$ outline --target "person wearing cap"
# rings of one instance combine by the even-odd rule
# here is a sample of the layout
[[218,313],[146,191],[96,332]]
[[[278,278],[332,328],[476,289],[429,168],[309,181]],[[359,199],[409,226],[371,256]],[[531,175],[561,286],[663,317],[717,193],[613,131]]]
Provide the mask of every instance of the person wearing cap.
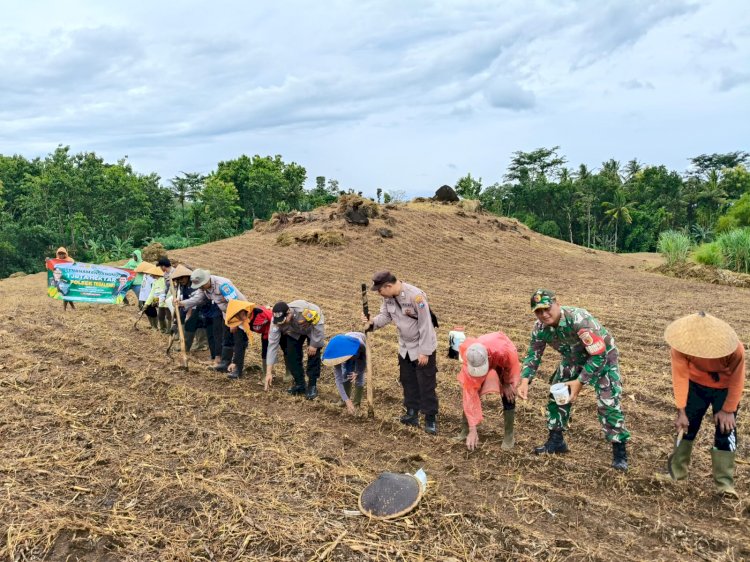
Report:
[[[56,251],[56,259],[64,261],[70,263],[74,263],[74,258],[70,257],[66,248],[61,246]],[[65,312],[68,306],[70,306],[72,310],[75,310],[75,304],[71,301],[63,300],[63,308]]]
[[674,396],[677,410],[675,428],[685,434],[675,447],[669,460],[670,474],[674,480],[681,480],[687,477],[694,442],[707,410],[711,405],[715,427],[714,444],[711,453],[713,477],[718,491],[722,495],[739,498],[734,486],[734,471],[737,442],[736,420],[745,380],[745,355],[744,348],[735,331],[725,322],[705,312],[698,312],[681,318],[673,322],[666,328],[664,337],[671,348],[671,361]]
[[[143,280],[143,273],[136,271],[136,275],[132,283],[130,288],[134,293],[138,301],[139,310],[143,308],[139,298],[140,291]],[[123,268],[132,270],[136,270],[139,264],[143,262],[141,250],[136,249],[133,252],[130,260],[126,262]],[[126,295],[123,302],[128,305],[127,297]]]
[[171,320],[171,315],[169,309],[166,304],[167,288],[164,279],[164,270],[152,264],[148,272],[154,279],[149,295],[144,303],[144,309],[152,309],[150,313],[146,313],[153,328],[156,323],[160,331],[166,334],[170,332]]
[[520,364],[516,347],[504,333],[499,331],[467,339],[460,345],[459,351],[462,367],[457,377],[462,387],[463,417],[461,437],[466,440],[466,445],[469,450],[474,450],[479,442],[477,427],[483,420],[481,397],[487,394],[501,394],[504,414],[504,437],[501,447],[505,450],[511,450],[515,444],[514,433],[515,403],[516,389],[520,380]]
[[[297,300],[287,303],[279,300],[273,307],[273,325],[270,331],[265,382],[266,391],[271,386],[273,366],[277,361],[278,350],[282,348],[286,364],[292,372],[295,384],[286,391],[292,395],[305,394],[308,400],[312,400],[318,396],[317,385],[321,364],[321,349],[324,345],[325,335],[325,318],[320,308],[315,304],[302,300]],[[303,346],[307,341],[307,368],[303,370]],[[307,374],[308,383],[305,387],[305,370]]]
[[423,413],[425,423],[424,430],[431,435],[437,435],[438,431],[437,418],[439,405],[436,390],[437,365],[436,360],[437,338],[426,294],[419,288],[399,280],[390,271],[380,271],[373,276],[371,290],[379,293],[383,299],[379,314],[369,321],[363,314],[364,330],[379,329],[393,322],[396,326],[398,333],[399,349],[398,353],[400,380],[403,390],[403,404],[406,412],[400,419],[401,423],[419,427],[419,411]]
[[234,334],[235,345],[232,359],[228,371],[228,378],[237,379],[242,375],[244,367],[245,352],[252,333],[260,334],[261,338],[261,348],[262,372],[265,373],[270,329],[273,317],[271,309],[245,301],[237,300],[230,300],[227,307],[226,318],[226,325]]
[[[355,415],[356,407],[360,406],[365,382],[366,362],[366,345],[365,334],[361,332],[349,332],[344,334],[339,334],[331,338],[323,353],[322,362],[325,366],[333,366],[335,383],[343,404],[349,413]],[[352,383],[354,388],[352,393]]]
[[560,306],[553,291],[539,288],[531,297],[531,309],[537,317],[531,336],[530,344],[523,365],[517,395],[525,401],[528,397],[528,387],[536,374],[546,347],[551,346],[561,354],[562,359],[551,379],[551,383],[565,383],[569,388],[570,400],[567,404],[559,405],[550,394],[547,406],[547,423],[549,435],[546,443],[534,449],[535,454],[568,452],[562,433],[568,429],[571,407],[583,386],[592,386],[596,392],[598,417],[606,439],[612,444],[613,456],[612,468],[622,471],[628,470],[626,444],[630,437],[621,407],[622,390],[618,351],[613,338],[605,328],[585,309],[567,306]]
[[189,310],[210,303],[215,304],[221,312],[221,320],[216,321],[222,334],[222,345],[220,358],[213,368],[221,372],[227,372],[234,352],[234,336],[225,323],[228,302],[232,300],[247,300],[244,296],[229,279],[211,274],[209,270],[195,269],[190,276],[191,287],[196,290],[188,299],[177,303],[181,307]]

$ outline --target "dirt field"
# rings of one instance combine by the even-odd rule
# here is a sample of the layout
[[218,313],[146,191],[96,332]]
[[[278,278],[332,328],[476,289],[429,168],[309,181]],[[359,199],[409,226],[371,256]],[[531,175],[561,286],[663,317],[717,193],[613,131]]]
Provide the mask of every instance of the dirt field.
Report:
[[[455,207],[420,204],[389,211],[394,238],[383,239],[374,231],[387,223],[378,218],[367,227],[347,227],[340,221],[317,221],[315,228],[342,228],[347,244],[337,247],[277,246],[278,232],[252,232],[237,238],[174,253],[175,257],[233,279],[247,297],[265,303],[302,297],[322,305],[329,335],[359,327],[360,285],[377,269],[388,268],[426,291],[440,320],[439,355],[440,437],[401,427],[395,329],[389,327],[374,334],[376,417],[352,419],[333,403],[336,395],[329,368],[320,379],[321,396],[314,402],[288,397],[279,375],[271,392],[263,393],[258,370],[234,383],[208,369],[206,352],[194,353],[188,374],[168,362],[165,337],[146,331],[145,320],[134,332],[135,307],[81,305],[63,315],[61,304],[45,296],[43,275],[0,281],[0,560],[544,560],[710,560],[714,562],[750,559],[750,513],[747,502],[724,502],[714,498],[709,453],[713,428],[705,427],[697,442],[689,482],[676,486],[659,483],[652,475],[663,470],[672,439],[673,404],[664,326],[674,318],[703,308],[732,323],[745,343],[750,341],[749,290],[670,278],[644,271],[642,258],[594,252],[543,237],[504,219],[458,212]],[[612,331],[621,350],[627,422],[634,436],[630,449],[630,471],[624,476],[610,469],[611,450],[600,434],[590,389],[581,396],[569,438],[569,455],[538,458],[529,451],[545,438],[546,385],[542,376],[532,385],[530,400],[518,406],[516,449],[501,452],[502,415],[495,404],[488,405],[479,450],[471,454],[449,438],[458,431],[461,407],[456,364],[445,357],[448,329],[462,323],[472,335],[502,328],[524,353],[533,321],[527,297],[539,286],[555,289],[562,303],[586,307]],[[400,521],[378,522],[343,514],[356,508],[359,491],[381,471],[414,471],[423,466],[431,482],[419,509]],[[750,499],[747,416],[741,416],[737,489]],[[549,349],[540,373],[549,376],[558,357]],[[257,339],[249,352],[249,364],[259,364]],[[291,233],[311,228],[311,223],[286,226]]]

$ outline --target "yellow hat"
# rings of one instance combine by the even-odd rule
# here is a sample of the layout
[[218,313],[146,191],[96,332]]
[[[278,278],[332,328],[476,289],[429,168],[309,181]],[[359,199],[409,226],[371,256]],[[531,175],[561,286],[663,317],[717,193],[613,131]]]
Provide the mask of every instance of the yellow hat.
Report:
[[666,329],[664,335],[666,341],[674,349],[686,355],[707,359],[721,358],[732,354],[736,349],[739,343],[739,339],[734,329],[725,322],[705,312],[700,312],[680,318],[671,323]]
[[230,299],[228,302],[227,309],[225,315],[225,324],[229,327],[234,327],[238,326],[242,323],[237,317],[238,313],[243,310],[247,311],[248,313],[252,313],[253,309],[256,305],[247,301],[238,300],[234,299]]
[[150,269],[150,268],[154,266],[148,262],[142,261],[136,266],[137,267],[133,270],[137,273],[148,273]]

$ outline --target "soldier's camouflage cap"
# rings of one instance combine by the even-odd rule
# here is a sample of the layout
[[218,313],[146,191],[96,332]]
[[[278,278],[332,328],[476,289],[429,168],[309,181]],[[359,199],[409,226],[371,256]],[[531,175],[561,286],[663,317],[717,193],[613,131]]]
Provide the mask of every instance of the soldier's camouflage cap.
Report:
[[550,308],[556,300],[555,292],[545,289],[537,289],[531,297],[530,302],[532,312],[536,311],[537,309]]

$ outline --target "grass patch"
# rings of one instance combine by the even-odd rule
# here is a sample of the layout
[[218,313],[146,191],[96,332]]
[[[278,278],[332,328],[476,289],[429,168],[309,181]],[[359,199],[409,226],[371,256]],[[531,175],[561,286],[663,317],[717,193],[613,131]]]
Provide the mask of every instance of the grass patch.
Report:
[[690,251],[691,243],[690,238],[684,233],[672,230],[668,230],[660,233],[657,245],[657,249],[664,257],[668,266],[684,263],[686,262]]

